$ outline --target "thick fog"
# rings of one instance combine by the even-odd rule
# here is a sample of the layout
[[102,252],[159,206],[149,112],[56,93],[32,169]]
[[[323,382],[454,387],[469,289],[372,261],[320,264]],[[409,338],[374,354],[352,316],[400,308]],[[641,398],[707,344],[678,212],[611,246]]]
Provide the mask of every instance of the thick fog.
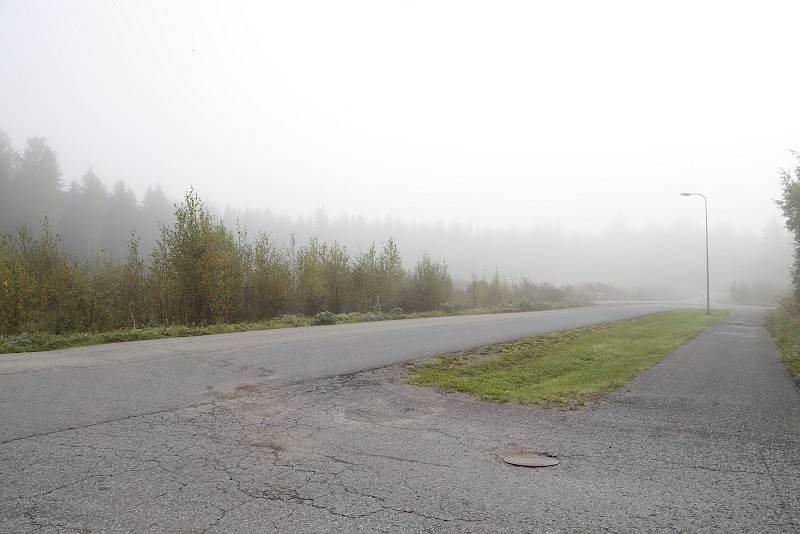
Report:
[[701,197],[680,197],[681,192],[700,192],[708,198],[709,258],[712,293],[724,299],[733,284],[764,296],[787,288],[792,245],[774,202],[780,195],[779,170],[795,165],[790,149],[800,149],[800,101],[797,97],[800,3],[784,1],[742,5],[719,2],[674,2],[657,6],[638,2],[510,2],[475,4],[459,2],[109,2],[90,0],[63,2],[10,0],[0,3],[0,115],[5,160],[21,164],[51,150],[57,182],[46,184],[0,168],[0,229],[11,232],[19,223],[35,227],[44,213],[80,262],[106,251],[124,258],[131,229],[138,233],[144,255],[155,245],[160,221],[169,221],[172,206],[192,187],[234,229],[237,223],[252,237],[262,230],[279,242],[336,241],[353,254],[393,237],[406,263],[413,263],[424,251],[445,262],[456,280],[498,276],[559,284],[600,283],[626,289],[626,296],[698,297],[705,289],[705,210]]
[[[607,297],[670,298],[696,297],[705,290],[705,225],[692,218],[677,218],[665,223],[636,228],[619,220],[587,230],[564,229],[560,223],[503,229],[477,228],[457,223],[409,223],[398,218],[372,219],[344,214],[334,218],[320,205],[310,217],[290,218],[273,214],[270,210],[219,208],[212,198],[201,195],[211,214],[246,241],[264,234],[281,249],[294,242],[301,246],[313,239],[345,247],[352,261],[372,246],[379,248],[390,239],[394,240],[407,270],[425,253],[446,264],[457,285],[497,276],[512,283],[524,277],[534,282],[561,285],[598,284],[597,292]],[[81,262],[105,260],[125,262],[132,236],[139,244],[139,255],[146,260],[162,236],[162,228],[174,224],[176,207],[184,202],[183,198],[169,199],[159,186],[149,187],[141,200],[121,179],[109,186],[91,170],[80,179],[63,185],[57,154],[42,138],[30,138],[24,149],[13,146],[10,135],[0,129],[0,231],[13,235],[23,226],[37,232],[45,221],[50,231],[59,235],[66,252]],[[792,248],[791,237],[776,217],[756,229],[742,229],[713,218],[709,230],[709,264],[712,292],[717,299],[766,302],[788,288]],[[702,203],[694,203],[695,208],[706,209]]]
[[[466,282],[476,277],[490,279],[496,274],[516,281],[524,276],[539,282],[558,284],[607,284],[624,291],[627,297],[656,298],[692,298],[704,294],[706,281],[705,227],[703,223],[686,218],[636,229],[618,221],[586,231],[567,230],[557,224],[495,230],[443,223],[414,225],[391,219],[369,221],[361,217],[331,217],[320,207],[313,216],[299,221],[276,217],[269,213],[229,211],[224,216],[232,228],[237,221],[251,231],[260,228],[279,240],[287,242],[292,232],[301,243],[312,236],[331,243],[336,241],[354,252],[367,249],[372,242],[378,245],[390,237],[396,241],[403,258],[412,262],[425,252],[446,261],[454,277]],[[786,291],[789,286],[789,267],[792,262],[792,238],[777,216],[758,228],[741,230],[721,221],[709,225],[709,270],[712,295],[721,300],[730,300],[732,284],[737,286],[739,300],[764,300]]]

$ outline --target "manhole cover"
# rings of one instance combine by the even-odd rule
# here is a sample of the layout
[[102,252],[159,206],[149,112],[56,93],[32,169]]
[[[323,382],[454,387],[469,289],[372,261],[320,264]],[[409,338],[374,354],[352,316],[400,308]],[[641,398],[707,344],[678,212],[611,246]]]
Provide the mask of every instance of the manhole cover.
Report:
[[503,457],[503,461],[511,465],[525,467],[547,467],[559,464],[559,460],[555,457],[544,455],[525,455],[523,456],[515,456]]

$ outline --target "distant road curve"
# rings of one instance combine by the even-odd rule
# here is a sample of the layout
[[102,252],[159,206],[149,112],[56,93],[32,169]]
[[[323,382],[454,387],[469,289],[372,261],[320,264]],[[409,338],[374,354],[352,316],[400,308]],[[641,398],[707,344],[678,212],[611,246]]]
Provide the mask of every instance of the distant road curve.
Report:
[[697,308],[696,303],[654,302],[618,302],[562,310],[417,319],[261,331],[83,347],[49,352],[0,355],[0,401],[4,408],[0,417],[0,442],[209,402],[214,400],[209,391],[278,379],[294,381],[346,374],[489,344],[675,309]]

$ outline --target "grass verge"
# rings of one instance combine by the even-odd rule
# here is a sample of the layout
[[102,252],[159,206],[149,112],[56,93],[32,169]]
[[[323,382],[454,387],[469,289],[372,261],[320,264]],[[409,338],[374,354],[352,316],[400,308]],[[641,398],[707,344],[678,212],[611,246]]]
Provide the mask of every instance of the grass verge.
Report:
[[36,331],[29,334],[25,332],[19,334],[7,336],[0,336],[0,354],[55,350],[72,347],[178,337],[186,337],[267,329],[272,328],[281,328],[270,323],[239,323],[235,324],[219,324],[207,326],[183,326],[179,325],[130,329],[122,329],[100,332],[78,332],[58,334],[42,331]]
[[[44,331],[36,331],[0,336],[0,354],[56,350],[70,347],[180,337],[185,337],[294,327],[313,326],[323,324],[337,324],[418,318],[439,317],[449,315],[467,315],[487,313],[501,313],[546,310],[585,306],[589,303],[572,301],[544,302],[523,300],[505,304],[499,307],[459,310],[450,305],[443,305],[441,309],[429,312],[405,313],[399,307],[389,312],[373,311],[365,313],[354,313],[332,314],[328,312],[312,317],[286,315],[262,322],[185,326],[181,325],[160,326],[140,328],[130,328],[99,332],[75,332],[56,334]],[[324,316],[325,321],[320,321],[319,316]]]
[[435,357],[420,365],[412,365],[405,382],[417,385],[438,386],[445,390],[469,393],[483,399],[500,402],[537,403],[550,406],[572,406],[585,404],[600,395],[614,391],[728,315],[728,310],[715,310],[708,316],[701,310],[665,312],[633,319],[542,335],[513,342]]
[[792,378],[798,383],[800,383],[800,315],[795,315],[782,308],[778,308],[769,312],[767,316],[766,327],[772,337],[775,339],[777,348],[783,362]]

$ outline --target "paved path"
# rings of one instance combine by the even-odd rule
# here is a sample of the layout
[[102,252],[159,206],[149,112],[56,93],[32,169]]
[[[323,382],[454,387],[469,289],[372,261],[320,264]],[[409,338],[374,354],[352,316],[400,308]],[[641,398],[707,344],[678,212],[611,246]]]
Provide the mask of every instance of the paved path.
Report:
[[[737,308],[727,320],[711,329],[618,392],[580,411],[545,410],[539,407],[484,403],[467,397],[401,384],[402,367],[390,367],[340,376],[291,380],[263,377],[248,384],[212,390],[204,403],[7,441],[0,445],[0,532],[598,532],[800,532],[800,396],[777,359],[774,346],[761,325],[762,309]],[[561,459],[557,467],[532,469],[513,467],[501,462],[502,455],[543,452]]]

